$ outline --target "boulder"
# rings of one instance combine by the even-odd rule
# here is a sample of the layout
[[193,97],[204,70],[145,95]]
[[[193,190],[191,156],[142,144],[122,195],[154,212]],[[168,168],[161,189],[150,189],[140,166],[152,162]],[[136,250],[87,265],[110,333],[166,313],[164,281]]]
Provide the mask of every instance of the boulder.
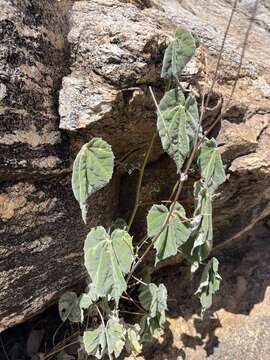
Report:
[[169,306],[164,334],[161,338],[145,350],[145,356],[137,359],[158,360],[240,360],[244,358],[248,360],[263,359],[270,360],[270,278],[269,274],[270,264],[269,228],[265,227],[260,224],[246,237],[243,242],[237,244],[232,248],[217,254],[221,264],[220,272],[222,279],[220,291],[215,295],[212,308],[202,317],[200,313],[199,302],[193,295],[199,282],[199,275],[191,279],[189,269],[184,266],[174,265],[159,273],[156,280],[165,283],[168,290]]
[[[24,320],[36,314],[58,298],[60,293],[66,289],[77,285],[84,275],[82,256],[83,243],[87,230],[80,217],[79,206],[73,197],[70,182],[71,167],[69,143],[67,135],[59,129],[58,100],[58,92],[63,77],[68,68],[68,45],[65,39],[67,28],[66,12],[68,8],[55,1],[16,1],[0,1],[0,116],[1,120],[0,133],[0,170],[1,176],[0,201],[0,331]],[[100,223],[109,224],[118,203],[118,181],[116,177],[108,187],[94,196],[89,216],[89,227]]]
[[[57,299],[64,290],[76,287],[84,275],[82,260],[83,241],[88,228],[97,224],[108,225],[118,213],[128,219],[128,209],[134,195],[138,169],[156,126],[155,108],[148,89],[151,85],[158,99],[165,89],[159,75],[162,57],[169,38],[177,26],[184,26],[196,32],[201,39],[202,46],[197,52],[195,61],[185,71],[182,80],[191,86],[200,99],[204,83],[212,79],[226,23],[231,11],[231,2],[223,0],[178,1],[153,0],[29,1],[0,0],[1,9],[0,20],[0,115],[1,119],[0,162],[1,183],[0,208],[1,219],[0,262],[0,331],[31,317]],[[270,15],[268,1],[262,1],[252,30],[241,75],[232,101],[221,124],[211,132],[217,139],[226,167],[228,178],[216,196],[214,208],[215,242],[229,244],[269,214],[270,185],[270,99],[270,48],[264,45],[269,42]],[[116,157],[116,173],[110,184],[91,199],[88,227],[82,224],[79,208],[71,193],[70,180],[72,162],[81,145],[95,136],[99,136],[111,143]],[[240,56],[240,49],[251,12],[250,3],[241,1],[227,40],[218,81],[207,112],[205,127],[209,126],[229,97]],[[174,165],[164,154],[157,139],[146,170],[141,199],[142,206],[135,221],[133,232],[137,236],[143,228],[143,214],[150,202],[165,199],[175,179]],[[182,200],[188,199],[188,188]]]

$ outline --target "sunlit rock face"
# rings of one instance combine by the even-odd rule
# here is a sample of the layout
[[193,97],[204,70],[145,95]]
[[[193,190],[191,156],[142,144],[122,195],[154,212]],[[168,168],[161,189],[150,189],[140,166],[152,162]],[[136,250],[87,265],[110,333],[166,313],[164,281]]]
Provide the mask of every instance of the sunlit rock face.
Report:
[[[183,26],[196,31],[203,45],[197,52],[195,60],[186,69],[182,79],[187,85],[189,81],[200,98],[206,77],[211,81],[227,20],[230,14],[232,1],[218,0],[165,1],[161,0],[135,1],[102,0],[84,1],[22,1],[0,0],[0,115],[1,119],[0,160],[1,187],[0,202],[1,227],[0,252],[0,330],[33,316],[58,298],[62,292],[77,285],[83,277],[82,252],[84,237],[90,227],[99,224],[107,226],[119,214],[127,219],[134,198],[138,168],[156,127],[156,113],[148,88],[150,84],[159,99],[165,88],[159,76],[164,49],[177,26]],[[262,1],[251,33],[241,76],[232,102],[221,124],[212,133],[217,139],[226,169],[227,181],[219,190],[214,202],[214,216],[215,242],[233,241],[269,214],[270,186],[270,59],[269,38],[270,18],[268,1]],[[85,228],[81,221],[79,208],[71,193],[70,180],[72,162],[81,145],[95,136],[100,136],[110,143],[116,156],[115,176],[107,187],[90,199],[89,225]],[[251,10],[251,2],[240,1],[227,41],[215,94],[211,99],[204,126],[208,127],[219,113],[229,97],[240,56],[240,51]],[[166,199],[175,181],[175,166],[163,153],[160,143],[156,141],[143,181],[141,203],[133,228],[135,240],[145,231],[144,219],[151,203]],[[187,185],[181,200],[189,207],[192,202],[192,191]]]

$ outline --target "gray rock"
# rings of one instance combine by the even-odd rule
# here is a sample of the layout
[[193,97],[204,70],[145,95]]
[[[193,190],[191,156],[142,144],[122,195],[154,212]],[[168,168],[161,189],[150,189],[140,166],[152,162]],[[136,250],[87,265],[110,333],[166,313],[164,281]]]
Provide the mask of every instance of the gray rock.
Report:
[[[84,268],[82,264],[82,248],[87,229],[81,221],[79,207],[72,194],[70,183],[71,168],[69,142],[65,133],[59,130],[59,118],[57,109],[58,93],[62,78],[67,70],[68,48],[65,38],[68,4],[43,0],[39,2],[21,1],[16,2],[3,0],[0,4],[1,9],[0,20],[0,114],[1,121],[0,132],[0,172],[1,176],[0,199],[0,331],[24,320],[36,314],[53,301],[66,289],[79,284],[84,275]],[[118,181],[116,177],[105,190],[93,197],[89,218],[89,226],[100,224],[109,225],[118,202]]]
[[[195,63],[187,70],[182,79],[200,93],[207,73],[211,81],[230,8],[229,2],[224,0],[198,0],[183,1],[143,0],[41,1],[37,2],[0,0],[1,9],[0,20],[0,71],[1,91],[0,116],[1,120],[0,159],[1,188],[0,203],[1,225],[0,255],[0,330],[29,318],[56,300],[65,289],[75,287],[83,276],[82,255],[83,241],[86,231],[81,222],[79,208],[72,195],[70,187],[70,177],[72,161],[83,143],[95,136],[100,136],[112,144],[116,157],[116,175],[111,183],[91,200],[89,227],[98,224],[109,225],[117,211],[128,217],[127,203],[131,203],[137,172],[156,125],[155,109],[147,88],[151,84],[158,99],[164,90],[159,76],[162,57],[166,45],[176,26],[184,26],[193,30],[201,37],[203,47],[197,51]],[[228,175],[228,180],[215,199],[215,240],[218,244],[228,239],[229,243],[269,214],[270,186],[269,156],[270,142],[270,107],[267,89],[270,83],[269,25],[270,21],[267,1],[261,3],[252,32],[240,80],[232,103],[220,128],[215,130]],[[242,6],[237,13],[227,42],[215,96],[212,100],[213,106],[220,100],[218,107],[208,111],[206,127],[211,123],[230,94],[232,82],[240,56],[240,47],[249,16]],[[164,157],[160,144],[156,141],[145,180],[142,199],[143,204],[171,191],[168,186],[174,181],[174,166]],[[143,229],[141,211],[133,229]],[[185,196],[189,202],[188,191]]]

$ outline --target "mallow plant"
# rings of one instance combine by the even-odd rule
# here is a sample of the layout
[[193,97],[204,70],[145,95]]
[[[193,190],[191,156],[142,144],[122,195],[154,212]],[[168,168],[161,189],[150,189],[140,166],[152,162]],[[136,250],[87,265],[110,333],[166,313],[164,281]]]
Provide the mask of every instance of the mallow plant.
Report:
[[[161,76],[166,82],[167,90],[158,105],[151,88],[150,88],[157,110],[157,131],[164,150],[175,162],[178,179],[172,192],[171,201],[165,202],[169,205],[155,204],[150,208],[147,217],[147,234],[141,242],[135,241],[129,232],[138,207],[138,201],[142,176],[150,152],[152,148],[154,136],[147,152],[140,174],[135,205],[127,225],[123,219],[115,221],[109,229],[99,226],[92,228],[85,239],[84,248],[84,264],[88,274],[87,290],[79,296],[73,292],[67,292],[60,298],[59,305],[60,315],[63,321],[67,320],[84,323],[83,344],[86,353],[100,359],[107,355],[111,359],[118,358],[124,349],[128,352],[134,354],[141,352],[143,343],[159,336],[164,326],[167,307],[167,291],[165,285],[152,283],[148,267],[143,277],[145,257],[154,248],[155,254],[154,268],[163,260],[180,252],[190,264],[191,272],[196,272],[200,265],[204,266],[200,283],[195,295],[199,298],[203,312],[211,306],[213,294],[219,289],[221,277],[218,272],[219,260],[210,257],[213,241],[212,210],[213,197],[219,185],[225,181],[225,175],[221,157],[218,151],[215,139],[206,137],[202,129],[203,114],[199,112],[196,97],[184,90],[179,79],[182,71],[193,56],[199,44],[197,36],[189,30],[178,28],[164,55]],[[88,207],[91,206],[91,195],[108,184],[113,174],[114,166],[114,155],[110,145],[101,138],[92,138],[78,153],[73,165],[72,182],[73,193],[80,206],[82,219],[86,224]],[[193,185],[194,203],[192,216],[188,216],[186,210],[179,200],[184,183],[189,177],[190,169],[195,166],[199,174]],[[88,328],[84,318],[94,311],[98,315],[99,323]],[[122,314],[133,312],[124,311],[126,301],[130,302],[135,312],[128,317]],[[140,278],[136,276],[140,267]]]

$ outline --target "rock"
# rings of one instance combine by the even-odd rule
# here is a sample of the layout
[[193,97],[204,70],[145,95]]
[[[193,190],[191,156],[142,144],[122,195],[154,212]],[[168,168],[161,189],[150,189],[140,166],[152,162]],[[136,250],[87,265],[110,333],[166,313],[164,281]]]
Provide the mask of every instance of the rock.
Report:
[[[70,15],[71,27],[67,38],[71,46],[71,73],[64,78],[60,96],[60,127],[68,131],[73,146],[90,136],[101,136],[111,143],[118,159],[124,159],[124,170],[134,169],[133,175],[124,173],[121,200],[123,197],[122,216],[126,216],[132,204],[137,175],[136,169],[140,166],[142,153],[150,141],[155,125],[155,116],[147,90],[147,85],[152,85],[159,97],[162,88],[159,78],[161,56],[168,37],[177,25],[191,28],[200,36],[205,52],[204,56],[198,51],[195,69],[188,69],[189,73],[185,75],[198,80],[203,69],[202,62],[203,57],[207,57],[209,78],[213,77],[216,56],[222,41],[225,26],[231,10],[225,1],[192,1],[186,2],[154,0],[149,2],[127,1],[120,2],[109,0],[105,1],[78,1],[73,4]],[[220,128],[212,132],[217,138],[226,167],[228,179],[216,197],[214,218],[216,241],[220,242],[238,236],[249,229],[258,221],[269,214],[270,189],[268,185],[270,178],[269,160],[270,143],[268,133],[270,121],[270,103],[266,87],[270,84],[269,67],[270,49],[258,53],[255,47],[270,38],[266,25],[270,20],[265,14],[266,8],[262,2],[258,10],[258,19],[254,25],[244,63],[242,75],[235,92],[234,99],[225,115]],[[205,127],[209,126],[229,97],[239,57],[239,47],[243,40],[239,35],[239,31],[243,33],[248,24],[247,3],[241,3],[227,41],[218,82],[215,89],[216,93],[206,117]],[[148,204],[138,216],[135,228],[142,229],[142,222],[151,201],[165,200],[175,179],[175,169],[171,164],[169,172],[164,162],[160,161],[147,168],[141,202]],[[159,160],[162,152],[157,143],[150,162]],[[155,189],[158,182],[163,182],[164,195]],[[254,197],[254,192],[258,192],[258,196]]]
[[[16,2],[3,0],[0,4],[1,9],[0,20],[0,113],[1,120],[0,159],[1,186],[0,191],[0,316],[0,331],[33,316],[58,298],[60,293],[72,286],[77,286],[84,275],[82,260],[83,243],[87,229],[81,221],[79,207],[72,194],[70,183],[71,168],[69,143],[66,134],[59,130],[59,118],[57,108],[57,96],[62,77],[67,70],[68,49],[65,37],[66,26],[65,13],[68,9],[56,1],[44,1],[39,2],[21,1]],[[116,177],[110,185],[91,199],[93,201],[89,215],[89,227],[101,223],[109,225],[118,202],[118,181]]]
[[[170,360],[179,359],[195,360],[199,359],[224,360],[239,360],[244,358],[248,360],[263,359],[270,360],[270,346],[269,342],[270,330],[270,257],[269,229],[259,225],[249,236],[229,250],[217,253],[221,266],[220,272],[222,277],[221,289],[214,298],[213,309],[207,313],[204,318],[200,317],[198,302],[193,295],[199,280],[197,275],[191,283],[189,270],[183,266],[174,266],[160,273],[157,277],[157,281],[164,281],[168,290],[169,308],[164,336],[160,340],[148,348],[144,356],[138,359],[157,360]],[[181,283],[178,281],[181,276]]]
[[[111,143],[116,157],[116,175],[107,187],[92,198],[88,227],[100,224],[108,226],[117,212],[127,218],[139,167],[156,126],[155,108],[148,89],[151,84],[158,100],[164,91],[164,86],[159,77],[162,58],[168,39],[178,25],[195,30],[204,45],[198,50],[195,61],[186,70],[181,79],[190,84],[200,97],[203,85],[213,78],[217,56],[231,8],[227,0],[198,0],[182,1],[146,0],[38,1],[21,0],[15,3],[11,0],[0,0],[1,9],[0,20],[0,114],[1,118],[0,163],[1,184],[0,207],[1,218],[0,263],[1,288],[0,293],[0,331],[34,315],[56,300],[65,289],[77,287],[84,274],[81,258],[84,238],[87,230],[82,224],[78,205],[72,196],[70,178],[72,161],[83,143],[98,135]],[[228,244],[269,214],[270,186],[269,158],[270,140],[269,136],[270,106],[269,102],[270,66],[269,31],[270,22],[268,1],[262,1],[251,34],[241,76],[233,98],[221,124],[212,133],[217,139],[226,167],[228,179],[215,198],[215,242]],[[219,79],[209,105],[204,126],[208,127],[219,113],[229,97],[240,54],[239,50],[250,15],[250,5],[242,3],[238,10],[226,43]],[[159,141],[156,141],[146,172],[141,203],[161,200],[170,193],[175,174],[174,166],[163,153]],[[137,237],[143,228],[142,219],[148,205],[139,211],[134,227]],[[188,187],[182,200],[190,201]]]

